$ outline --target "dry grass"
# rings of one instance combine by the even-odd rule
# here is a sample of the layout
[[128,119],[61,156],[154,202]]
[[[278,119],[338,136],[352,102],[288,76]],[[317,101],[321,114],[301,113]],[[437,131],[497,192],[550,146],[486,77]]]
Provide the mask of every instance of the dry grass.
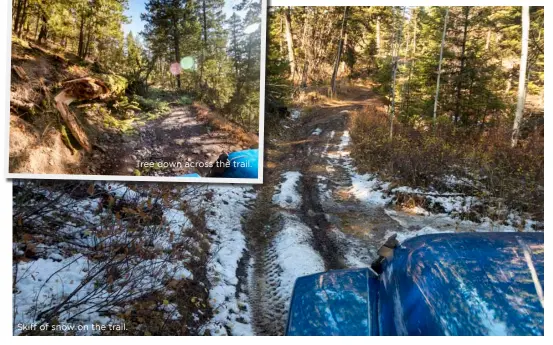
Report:
[[[510,148],[510,127],[500,126],[483,130],[479,128],[466,129],[454,126],[447,121],[440,121],[435,136],[427,126],[419,126],[415,129],[410,125],[395,122],[393,140],[389,140],[389,123],[386,115],[375,108],[365,108],[353,114],[351,133],[354,145],[352,153],[362,171],[378,172],[386,178],[400,184],[418,188],[432,188],[439,191],[455,191],[477,196],[494,202],[499,210],[503,204],[512,209],[529,214],[536,219],[543,220],[544,204],[544,148],[543,127],[527,133],[516,148]],[[469,183],[453,187],[446,183],[448,176],[453,176]]]
[[258,136],[252,133],[247,132],[242,128],[223,117],[207,107],[206,105],[194,101],[192,108],[195,112],[196,116],[199,121],[207,123],[211,128],[229,133],[233,139],[237,141],[237,144],[245,148],[258,148],[259,142]]

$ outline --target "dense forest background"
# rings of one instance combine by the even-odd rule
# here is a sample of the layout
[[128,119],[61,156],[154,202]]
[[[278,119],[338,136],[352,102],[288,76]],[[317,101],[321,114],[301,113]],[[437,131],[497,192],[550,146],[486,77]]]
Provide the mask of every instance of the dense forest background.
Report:
[[[432,117],[442,34],[447,10],[448,16],[441,68],[440,96],[438,103],[439,115],[451,115],[459,125],[467,126],[509,121],[516,100],[521,50],[521,7],[349,7],[346,14],[343,7],[308,7],[272,8],[268,67],[272,78],[279,76],[289,80],[295,86],[330,85],[336,63],[337,50],[341,50],[337,71],[338,76],[349,80],[370,78],[378,84],[378,90],[391,100],[394,87],[395,111],[401,119],[413,121],[418,118]],[[532,106],[543,107],[544,61],[544,8],[531,7],[526,84],[528,98]],[[527,109],[535,115],[536,109]]]
[[520,209],[541,214],[543,210],[544,7],[494,7],[490,6],[442,7],[368,7],[272,7],[269,13],[267,80],[267,102],[270,118],[276,118],[284,104],[309,108],[318,104],[340,101],[359,91],[356,87],[362,85],[372,91],[357,96],[368,99],[378,99],[385,107],[366,107],[353,115],[350,129],[355,146],[353,154],[361,168],[397,179],[416,187],[436,186],[448,176],[472,181],[474,193],[500,198]]
[[122,26],[131,20],[125,16],[125,10],[135,5],[127,0],[12,0],[13,33],[17,38],[52,48],[58,53],[73,54],[82,65],[92,64],[96,70],[120,75],[126,79],[125,91],[129,94],[147,97],[157,90],[177,91],[191,99],[203,102],[215,108],[227,118],[252,131],[257,131],[259,108],[259,77],[261,24],[261,2],[246,0],[236,3],[232,16],[227,16],[223,10],[225,0],[148,0],[141,18],[146,24],[143,32],[129,32],[125,35]]

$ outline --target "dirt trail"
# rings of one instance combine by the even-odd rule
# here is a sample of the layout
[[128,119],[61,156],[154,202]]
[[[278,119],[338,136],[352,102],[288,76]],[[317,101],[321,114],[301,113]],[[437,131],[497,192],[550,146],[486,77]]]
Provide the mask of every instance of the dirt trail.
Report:
[[[349,155],[349,136],[348,125],[351,112],[366,106],[384,109],[379,97],[366,87],[357,87],[349,90],[348,96],[316,106],[312,111],[285,123],[286,135],[267,143],[265,184],[259,194],[256,207],[246,228],[250,252],[255,262],[250,299],[253,311],[254,329],[258,335],[284,335],[288,308],[294,280],[299,276],[327,270],[369,266],[377,256],[377,251],[392,233],[406,233],[419,230],[427,226],[437,228],[453,226],[449,221],[440,222],[440,216],[431,217],[409,214],[395,208],[382,183],[357,174],[355,170],[355,163]],[[285,188],[287,172],[291,172],[299,177],[294,187],[301,207],[283,207],[270,199]],[[283,242],[290,249],[305,251],[296,255],[282,249]],[[287,198],[291,203],[295,202],[293,193]],[[293,234],[287,239],[282,237],[288,233]],[[295,260],[298,267],[288,263]]]
[[[359,87],[338,101],[331,101],[318,105],[310,114],[285,123],[286,133],[284,137],[268,143],[266,159],[266,180],[252,217],[258,219],[247,227],[250,249],[255,262],[252,292],[250,297],[253,308],[254,327],[258,335],[280,335],[284,333],[290,295],[293,285],[293,279],[287,279],[287,254],[279,253],[282,234],[294,229],[308,238],[303,242],[290,244],[302,249],[304,244],[312,249],[315,264],[320,257],[322,267],[315,265],[318,271],[352,267],[349,250],[358,251],[354,254],[368,267],[387,230],[399,230],[398,223],[385,214],[384,209],[371,210],[354,199],[347,191],[352,186],[352,182],[339,160],[331,164],[328,153],[336,150],[340,143],[340,138],[347,129],[349,112],[370,105],[380,106],[378,97],[367,88]],[[281,175],[289,170],[301,174],[295,191],[301,198],[301,207],[283,209],[270,201],[275,192],[275,187],[282,188],[283,179]],[[356,233],[353,228],[368,230]],[[355,219],[355,225],[344,220]],[[304,257],[308,263],[310,257]]]
[[[200,166],[192,167],[193,163],[198,162],[210,163],[216,160],[221,153],[244,149],[235,143],[228,132],[213,130],[206,124],[197,119],[191,107],[185,106],[172,106],[169,114],[148,122],[143,125],[136,125],[133,133],[122,135],[116,138],[108,138],[107,143],[106,153],[102,160],[100,173],[104,175],[132,175],[139,171],[141,175],[154,176],[177,176],[189,173],[197,173],[204,177],[210,169]],[[167,165],[159,168],[150,168],[138,165],[142,163],[154,162]]]

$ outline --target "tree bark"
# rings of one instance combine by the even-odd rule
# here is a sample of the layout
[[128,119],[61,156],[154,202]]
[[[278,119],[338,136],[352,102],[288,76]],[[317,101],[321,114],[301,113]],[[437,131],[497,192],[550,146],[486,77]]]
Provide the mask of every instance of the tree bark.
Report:
[[[398,27],[395,31],[395,38],[394,36],[395,45],[393,54],[392,59],[393,66],[392,71],[392,76],[391,103],[389,107],[390,136],[391,141],[393,137],[393,123],[395,115],[395,88],[397,73],[399,58],[400,49],[401,43],[401,20],[396,19],[398,23]],[[395,16],[395,10],[394,13]]]
[[512,135],[511,146],[515,147],[517,144],[520,132],[520,126],[522,119],[526,96],[526,74],[528,54],[529,23],[529,6],[522,6],[522,29],[521,52],[520,67],[518,91],[517,104],[513,128]]
[[83,55],[84,39],[84,26],[85,18],[84,13],[85,12],[81,13],[81,21],[79,31],[79,37],[78,50],[78,54],[77,52],[78,57],[82,59]]
[[91,27],[88,32],[87,37],[86,43],[84,47],[83,54],[82,60],[83,58],[83,60],[87,58],[89,51],[90,43],[92,39],[94,29]]
[[286,36],[288,51],[288,58],[290,65],[290,78],[293,82],[295,76],[296,70],[296,66],[294,50],[294,46],[292,33],[291,20],[291,8],[289,7],[283,11],[285,11],[285,22]]
[[381,45],[380,32],[380,16],[377,16],[376,21],[376,44],[377,56],[381,55],[380,54]]
[[[171,21],[172,23],[172,28],[174,51],[175,62],[180,65],[180,58],[181,60],[180,51],[180,35],[177,24],[179,18],[175,18],[174,13]],[[180,67],[179,69],[179,73],[175,75],[176,80],[177,84],[177,89],[181,90],[181,82]],[[173,2],[173,6],[178,6],[178,3]],[[205,0],[204,2],[204,7],[205,5]]]
[[414,27],[413,44],[413,48],[412,53],[414,57],[416,53],[416,48],[417,30],[417,13],[414,12],[413,14],[414,18]]
[[22,0],[23,4],[22,6],[22,10],[18,24],[18,27],[16,28],[17,36],[20,37],[21,37],[23,27],[25,23],[27,14],[28,2],[27,0]]
[[47,21],[48,20],[46,16],[47,15],[42,14],[41,19],[42,17],[42,24],[38,37],[38,43],[40,44],[45,43],[48,34]]
[[344,6],[344,11],[341,30],[339,40],[338,48],[332,76],[331,81],[331,97],[335,97],[336,93],[336,81],[338,69],[340,64],[341,56],[343,48],[344,38],[346,30],[347,16],[347,12],[348,6]]
[[445,41],[447,29],[447,25],[449,12],[449,7],[447,7],[446,10],[443,29],[442,36],[440,51],[438,69],[437,75],[436,90],[434,103],[433,114],[433,125],[435,131],[437,116],[437,111],[439,95],[440,83],[440,79],[442,71],[442,66],[443,52]]
[[462,43],[462,47],[460,59],[460,68],[457,82],[455,114],[455,122],[457,123],[459,119],[460,115],[461,99],[461,94],[462,80],[464,75],[465,61],[465,56],[466,44],[468,29],[468,20],[470,8],[471,7],[467,6],[463,7],[464,15],[465,15],[464,22],[463,38]]
[[[201,50],[201,54],[200,73],[199,81],[201,93],[203,96],[204,89],[204,85],[203,78],[205,66],[205,58],[207,46],[207,21],[206,8],[206,4],[205,0],[202,0],[202,20],[203,42]],[[179,83],[180,85],[180,81],[179,79]]]
[[22,6],[22,1],[24,0],[18,0],[17,3],[15,10],[15,15],[14,22],[12,30],[15,33],[17,33],[21,16]]

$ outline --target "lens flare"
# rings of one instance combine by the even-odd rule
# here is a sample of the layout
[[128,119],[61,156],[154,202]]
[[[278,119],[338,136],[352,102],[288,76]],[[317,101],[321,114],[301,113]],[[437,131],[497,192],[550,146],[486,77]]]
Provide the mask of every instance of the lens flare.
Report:
[[175,62],[170,65],[170,73],[174,75],[174,76],[182,74],[181,73],[181,67],[179,63]]
[[180,67],[185,70],[191,70],[195,68],[195,61],[193,57],[189,56],[182,58],[180,62]]

